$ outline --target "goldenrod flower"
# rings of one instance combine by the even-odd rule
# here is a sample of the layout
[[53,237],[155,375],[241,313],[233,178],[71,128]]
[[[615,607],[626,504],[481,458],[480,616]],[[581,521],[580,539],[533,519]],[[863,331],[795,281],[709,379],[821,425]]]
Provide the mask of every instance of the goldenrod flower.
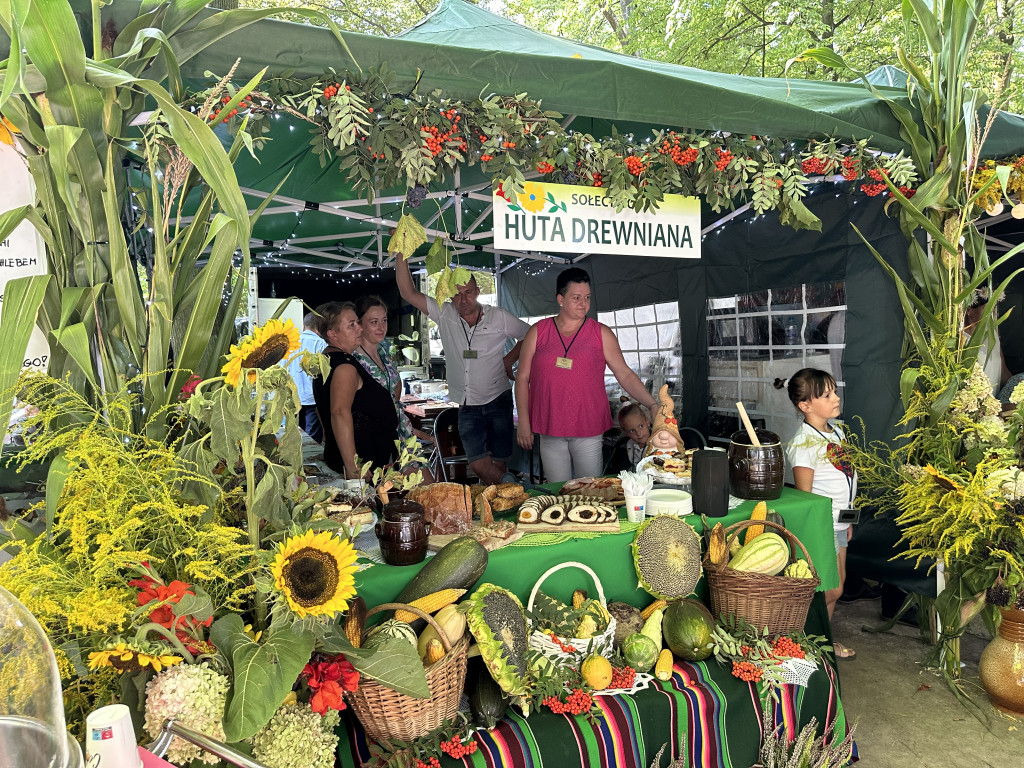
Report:
[[16,146],[16,142],[14,136],[20,132],[10,121],[0,116],[0,142],[12,146]]
[[[240,382],[242,369],[266,369],[280,362],[300,348],[299,333],[290,319],[283,321],[272,319],[262,326],[255,329],[254,333],[242,341],[240,345],[232,345],[227,361],[221,370],[228,385],[237,386]],[[255,380],[255,374],[249,373],[250,381]]]
[[356,569],[356,553],[350,541],[341,539],[329,531],[319,532],[308,531],[302,535],[289,538],[281,545],[272,567],[275,588],[286,598],[289,609],[299,617],[331,615],[347,610],[349,598],[355,596],[354,575]]
[[104,667],[111,667],[120,672],[138,672],[150,667],[156,672],[161,672],[164,668],[173,666],[182,662],[182,657],[172,654],[162,653],[148,649],[133,647],[127,642],[119,641],[112,647],[107,648],[89,654],[89,669],[94,670]]
[[524,185],[524,192],[518,196],[519,205],[525,210],[536,213],[542,210],[545,203],[546,195],[543,185],[535,182],[526,182]]

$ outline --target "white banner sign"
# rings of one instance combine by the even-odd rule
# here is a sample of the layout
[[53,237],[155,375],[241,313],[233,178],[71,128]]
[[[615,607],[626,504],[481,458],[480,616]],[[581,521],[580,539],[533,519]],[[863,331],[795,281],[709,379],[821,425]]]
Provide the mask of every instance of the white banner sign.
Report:
[[618,254],[679,258],[700,258],[700,205],[698,198],[667,194],[656,211],[639,213],[630,209],[615,211],[606,189],[526,181],[524,193],[518,196],[518,205],[495,193],[493,197],[493,217],[494,247],[524,251]]
[[[25,220],[5,240],[0,241],[0,306],[3,300],[7,282],[15,278],[47,273],[44,244],[33,226]],[[15,149],[0,141],[0,208],[0,213],[35,202],[34,186],[31,175],[23,159]],[[33,332],[25,356],[25,366],[45,370],[49,360],[49,348],[43,333],[36,327]]]

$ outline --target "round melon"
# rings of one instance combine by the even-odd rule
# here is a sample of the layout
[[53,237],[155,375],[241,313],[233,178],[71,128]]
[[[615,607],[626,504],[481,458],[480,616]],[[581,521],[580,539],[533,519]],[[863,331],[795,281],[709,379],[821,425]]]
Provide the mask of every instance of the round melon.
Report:
[[663,639],[674,654],[687,661],[702,661],[712,654],[714,643],[713,634],[716,624],[712,615],[702,603],[689,599],[672,603],[665,609],[662,625]]
[[666,515],[660,515],[648,519],[638,528],[631,546],[634,563],[640,586],[653,596],[668,600],[676,600],[692,593],[702,574],[700,541],[694,529],[684,520]]
[[659,649],[653,639],[641,633],[634,633],[624,640],[621,648],[624,659],[629,666],[639,672],[647,672],[653,667],[659,654]]

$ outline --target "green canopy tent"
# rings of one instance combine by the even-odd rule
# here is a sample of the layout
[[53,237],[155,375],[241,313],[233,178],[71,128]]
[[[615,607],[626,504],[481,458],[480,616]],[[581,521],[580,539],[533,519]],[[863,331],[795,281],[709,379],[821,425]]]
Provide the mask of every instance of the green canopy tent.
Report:
[[[708,407],[707,299],[823,281],[845,281],[848,310],[843,365],[848,413],[861,415],[874,437],[888,437],[897,416],[902,319],[892,286],[849,225],[855,222],[889,262],[905,273],[905,244],[895,223],[883,215],[881,203],[852,195],[846,186],[826,180],[807,202],[824,223],[822,233],[797,232],[781,227],[776,216],[757,217],[742,208],[723,217],[704,211],[704,258],[698,261],[591,255],[503,252],[492,247],[490,181],[472,168],[456,173],[449,184],[435,188],[417,213],[432,235],[451,233],[461,263],[491,269],[501,276],[501,301],[525,317],[551,312],[554,275],[562,264],[581,262],[595,277],[595,308],[606,312],[655,301],[678,301],[680,313],[685,424],[703,426]],[[461,0],[443,0],[434,13],[414,28],[392,39],[349,33],[344,36],[358,65],[365,69],[388,65],[399,91],[440,89],[449,97],[471,99],[482,93],[526,93],[565,115],[566,126],[601,137],[616,129],[643,135],[652,129],[681,128],[803,139],[835,136],[848,141],[866,139],[885,152],[905,148],[890,110],[858,84],[732,76],[635,58],[535,32]],[[244,156],[235,168],[252,209],[290,172],[280,192],[254,228],[252,245],[257,265],[286,270],[327,270],[326,277],[388,268],[393,262],[385,249],[388,232],[402,212],[405,189],[382,190],[368,203],[347,187],[334,162],[323,168],[309,150],[306,124],[281,115],[257,161]],[[206,72],[223,75],[242,57],[235,78],[247,78],[266,66],[269,76],[317,77],[332,67],[341,71],[354,65],[327,30],[265,19],[224,38],[220,44],[182,62],[182,76],[194,82],[207,82]],[[986,148],[993,156],[1024,151],[1024,132],[1014,131],[1018,123],[999,123]],[[119,30],[139,14],[136,0],[116,0],[101,11]],[[71,0],[86,30],[90,7],[82,0]],[[891,88],[885,93],[910,108],[904,89]],[[0,58],[10,45],[0,34]],[[545,264],[552,265],[544,275],[534,274]]]

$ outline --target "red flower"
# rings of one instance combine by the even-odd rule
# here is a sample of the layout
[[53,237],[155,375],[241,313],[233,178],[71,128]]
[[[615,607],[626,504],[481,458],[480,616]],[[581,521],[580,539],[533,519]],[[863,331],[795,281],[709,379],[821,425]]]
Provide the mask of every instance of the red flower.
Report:
[[510,202],[511,200],[507,193],[505,193],[503,189],[503,184],[499,183],[496,193],[499,197],[501,197]]
[[199,383],[200,383],[204,380],[197,375],[191,375],[179,392],[179,400],[186,400],[193,395]]
[[343,697],[344,689],[337,682],[331,681],[325,681],[321,686],[317,688],[310,700],[310,704],[313,711],[322,716],[326,714],[328,710],[344,710],[346,707]]
[[359,672],[345,658],[342,653],[332,657],[328,657],[307,663],[300,674],[307,679],[307,683],[311,690],[316,690],[325,686],[335,686],[340,682],[342,689],[346,691],[358,691]]

